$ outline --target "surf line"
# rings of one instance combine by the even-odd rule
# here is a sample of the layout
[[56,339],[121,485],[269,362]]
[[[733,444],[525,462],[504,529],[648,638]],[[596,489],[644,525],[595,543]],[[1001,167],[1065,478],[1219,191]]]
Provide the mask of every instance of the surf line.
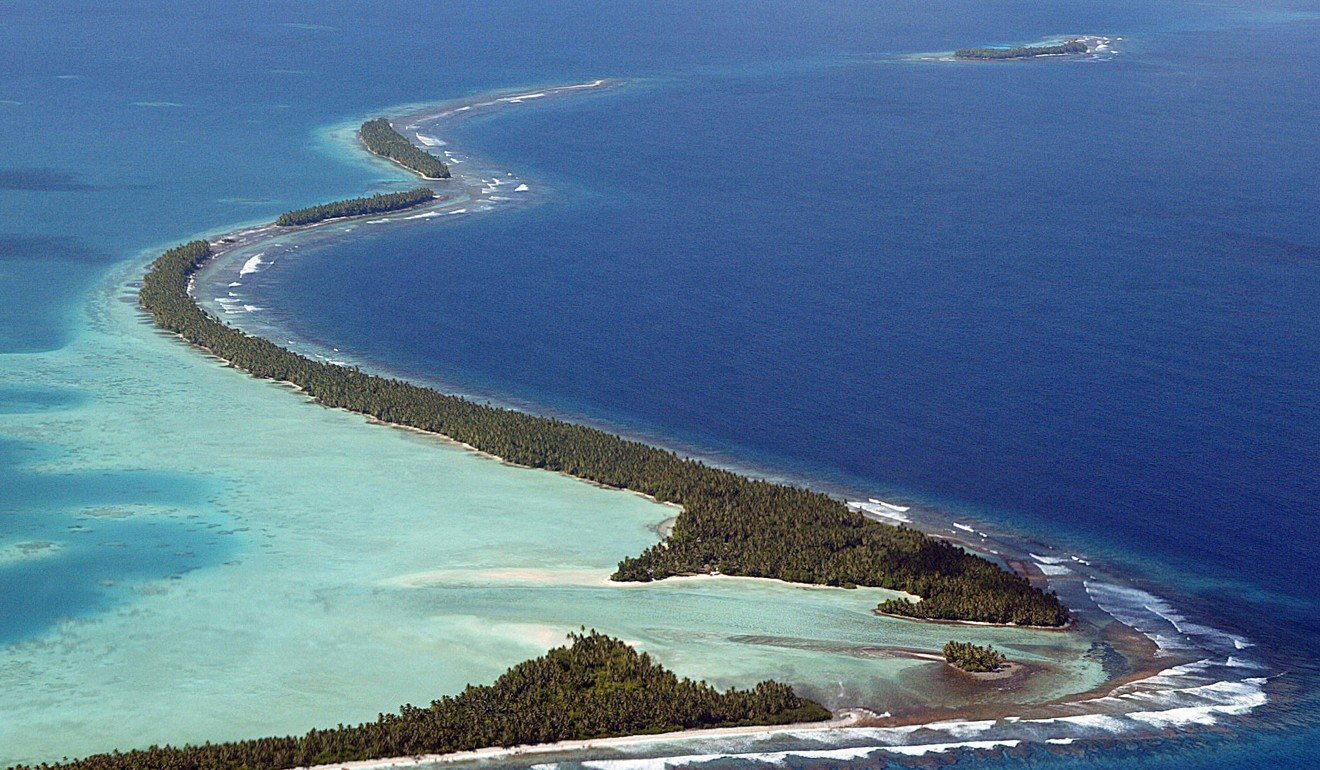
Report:
[[[276,228],[268,226],[239,230],[221,237],[213,245],[220,255],[246,256],[259,247],[276,238],[288,234],[296,236],[302,233],[321,232],[338,239],[353,229],[341,227],[346,223],[357,221],[369,223],[416,220],[449,212],[466,212],[479,196],[510,182],[499,178],[488,179],[478,175],[470,175],[466,178],[459,177],[455,186],[465,188],[436,204],[409,210],[406,216],[371,219],[372,214],[364,217],[334,219],[301,228]],[[599,88],[605,81],[595,83],[525,92],[493,98],[488,97],[455,107],[450,106],[440,113],[426,112],[415,113],[412,124],[406,129],[438,120],[440,115],[454,116],[471,114],[474,108],[487,109],[522,103],[530,99],[540,99],[549,95],[587,88]],[[258,271],[266,262],[258,254],[249,256],[243,264],[249,274]],[[881,506],[891,515],[903,513],[904,507],[878,500],[871,500],[870,505]],[[195,284],[190,284],[189,291],[195,301]],[[1250,703],[1247,709],[1259,704]]]

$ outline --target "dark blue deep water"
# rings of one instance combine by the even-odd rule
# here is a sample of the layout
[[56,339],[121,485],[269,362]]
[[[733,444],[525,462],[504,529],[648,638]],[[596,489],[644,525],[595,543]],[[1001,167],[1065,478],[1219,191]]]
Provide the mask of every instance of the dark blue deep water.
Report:
[[[1103,756],[981,761],[979,766],[1201,768],[1315,767],[1319,586],[1314,577],[1320,485],[1320,152],[1320,6],[1315,3],[938,2],[570,3],[207,4],[205,8],[0,3],[0,269],[13,278],[0,285],[0,352],[52,350],[74,333],[69,318],[99,270],[145,247],[361,190],[381,180],[328,156],[312,138],[314,128],[377,109],[498,88],[619,77],[631,84],[611,93],[536,105],[461,125],[448,137],[464,150],[509,167],[545,191],[538,206],[395,230],[320,250],[266,273],[259,303],[293,333],[378,366],[845,488],[924,503],[1029,532],[1127,566],[1228,628],[1247,629],[1290,674],[1288,697],[1236,733]],[[897,54],[1096,32],[1125,38],[1110,61],[943,64],[898,61]],[[49,494],[18,470],[0,477],[21,494]],[[23,409],[78,399],[33,387]]]

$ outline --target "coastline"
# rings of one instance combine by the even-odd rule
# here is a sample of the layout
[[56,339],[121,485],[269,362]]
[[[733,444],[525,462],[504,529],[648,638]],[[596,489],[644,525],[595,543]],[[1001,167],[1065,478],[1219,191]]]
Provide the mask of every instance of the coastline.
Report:
[[965,626],[993,628],[1023,629],[1061,633],[1073,630],[1079,622],[1074,618],[1069,620],[1069,622],[1061,626],[1026,625],[1020,624],[1000,624],[978,621],[925,618],[896,615],[876,609],[873,614],[880,617],[908,620],[936,625]]
[[[425,759],[407,758],[396,761],[410,762],[414,764],[440,761],[447,762],[503,756],[512,756],[528,753],[573,750],[573,747],[564,747],[558,744],[549,744],[544,747],[516,747],[512,749],[492,750],[479,750],[493,752],[481,756],[459,757],[451,755],[439,755]],[[967,621],[949,621],[931,620],[901,616],[888,616],[904,620],[922,620],[928,623],[975,626],[989,628],[1043,630],[1055,631],[1072,629],[1077,625],[1076,619],[1064,627],[1044,627],[1005,625]],[[459,445],[488,458],[519,467],[525,467],[480,450],[441,434],[423,430],[409,426],[368,418],[371,422],[399,427],[428,436],[438,437],[447,442]],[[251,247],[271,235],[272,227],[260,227],[234,232],[242,237],[241,243],[229,244],[236,250],[242,247]],[[643,744],[665,739],[660,737],[643,735],[616,739],[599,739],[622,742],[614,745],[632,745]],[[747,731],[739,734],[764,735],[785,731],[786,726],[769,727],[722,728]],[[444,200],[424,207],[428,212],[440,213],[447,208],[456,207],[462,203],[460,199],[448,197]],[[719,736],[701,731],[685,731],[681,733],[667,734],[668,738],[719,737]],[[739,576],[701,575],[668,577],[668,580],[726,578],[739,578]],[[814,723],[814,727],[806,726],[802,729],[822,730],[841,729],[831,723]],[[1115,680],[1104,685],[1107,693],[1126,683]],[[361,767],[395,767],[410,766],[409,764],[366,764]],[[325,223],[320,223],[297,229],[299,233],[316,230]],[[516,100],[516,96],[493,101],[482,102],[483,106],[494,105],[501,101]],[[598,740],[580,748],[606,748]],[[1021,710],[1005,705],[997,708],[1002,713]],[[565,87],[559,90],[564,90],[596,86],[588,85]],[[814,586],[791,583],[786,584],[796,586],[825,588],[829,586]],[[347,767],[356,765],[333,765],[325,767]],[[343,224],[345,219],[335,220],[335,224]],[[397,760],[378,760],[377,762],[394,762]],[[460,111],[465,108],[451,110],[451,114]],[[885,616],[888,614],[878,612],[874,614]],[[629,490],[644,497],[649,496]],[[368,220],[368,216],[356,219]],[[740,578],[754,580],[764,578]],[[221,253],[226,253],[230,249],[224,249]],[[225,360],[217,356],[212,356],[219,360]]]
[[772,735],[776,733],[798,733],[844,729],[863,722],[874,714],[865,709],[853,709],[829,721],[766,726],[755,725],[717,728],[700,728],[660,733],[647,733],[625,736],[595,738],[503,747],[492,747],[467,751],[335,763],[302,767],[294,770],[388,770],[433,765],[592,750],[642,746],[649,744],[695,739],[712,739]]
[[432,182],[444,182],[451,177],[432,177],[421,173],[405,165],[401,162],[372,150],[361,138],[359,133],[357,137],[357,142],[361,149],[366,152],[375,157],[393,164],[403,170],[413,174],[423,181]]
[[[392,118],[416,136],[418,124],[471,115],[474,111],[577,91],[598,89],[618,83],[603,78],[585,83],[535,89],[514,89],[443,102],[420,109],[417,105]],[[210,237],[214,252],[190,279],[189,292],[197,301],[193,281],[205,271],[222,262],[233,252],[241,253],[276,235],[296,236],[316,233],[331,226],[352,222],[382,221],[373,214],[356,217],[344,217],[304,226],[282,228],[269,224],[235,230]],[[1042,630],[1054,632],[1069,631],[1079,626],[1075,616],[1062,626],[1041,626],[923,618],[897,615],[876,610],[873,614],[880,617],[931,624],[983,628]],[[508,466],[532,469],[443,434],[368,416],[364,418],[368,423],[395,428],[430,437]],[[419,219],[453,210],[469,201],[468,191],[438,191],[436,201],[408,210],[422,212],[399,220]],[[1012,570],[1043,586],[1049,586],[1048,576],[1037,570],[1023,569],[1030,564],[1025,553],[1004,559]],[[672,575],[665,580],[676,581],[713,578],[765,580],[801,587],[829,588],[768,578],[711,574]],[[485,179],[476,183],[456,173],[452,178],[439,181],[449,185],[470,187],[484,185]],[[389,159],[366,150],[367,157],[389,162],[412,177],[422,177],[418,173]],[[938,537],[970,547],[972,540],[941,532]],[[607,489],[616,489],[557,470],[559,475]],[[622,490],[654,502],[661,502],[652,496],[636,490]],[[280,383],[306,395],[301,387],[286,381]],[[232,367],[227,360],[208,351],[202,352]],[[668,506],[681,510],[677,503],[663,502]],[[354,134],[354,144],[361,148],[361,143]],[[891,525],[896,523],[885,519],[879,521]],[[186,342],[182,335],[173,335]]]
[[[256,249],[261,248],[266,240],[324,235],[338,236],[342,225],[350,225],[342,229],[343,233],[352,232],[358,224],[382,224],[394,221],[410,221],[457,214],[467,214],[470,204],[499,199],[490,194],[502,184],[502,180],[456,173],[445,183],[462,189],[439,194],[435,201],[407,209],[408,216],[395,217],[372,214],[322,221],[299,227],[283,227],[267,226],[233,232],[209,240],[210,254],[191,270],[187,278],[187,293],[195,304],[205,312],[206,308],[197,292],[198,277],[216,269],[218,265],[233,265]],[[423,125],[474,111],[577,91],[598,89],[610,82],[602,78],[586,83],[532,90],[518,90],[499,96],[477,96],[396,118],[397,124],[427,146],[447,146],[447,142],[420,133],[418,129]],[[433,435],[467,448],[483,456],[512,466],[531,467],[483,450],[444,434],[367,415],[369,421]],[[268,251],[264,250],[246,259],[228,287],[241,286],[241,279],[250,272],[256,272],[264,262]],[[215,317],[223,319],[224,315],[235,312],[232,306],[241,303],[236,299],[217,298],[221,313],[211,312]],[[979,622],[986,627],[1023,628],[1024,624]],[[686,569],[680,569],[658,579],[667,579],[694,574]],[[322,355],[316,357],[327,363],[344,367],[344,363]],[[625,487],[620,488],[659,503],[653,496]],[[894,526],[893,521],[879,519],[862,515],[886,526]],[[361,150],[362,144],[356,132],[353,136],[353,145]],[[1067,630],[1073,627],[1071,619],[1057,628]],[[610,489],[615,487],[566,474]],[[948,540],[947,536],[924,532],[927,536]],[[412,176],[420,176],[417,172],[400,165]],[[436,390],[447,395],[464,395],[444,390]],[[453,160],[451,151],[445,151],[446,159]],[[515,191],[527,189],[525,183],[519,185]],[[938,595],[934,583],[931,587],[932,595]],[[804,484],[805,489],[815,489],[816,485]],[[253,308],[249,305],[241,305],[249,313]],[[375,154],[367,150],[366,156],[376,158]],[[258,332],[252,335],[259,338],[266,336]],[[886,613],[892,617],[902,617],[894,613]],[[1029,581],[1035,589],[1039,590],[1034,581]],[[487,205],[477,210],[490,210]],[[479,195],[491,195],[485,200]],[[292,248],[297,249],[300,244],[295,243]],[[213,277],[210,283],[219,283]],[[795,585],[797,581],[784,580]]]
[[901,58],[911,61],[953,63],[951,62],[972,63],[1020,62],[1053,59],[1093,59],[1110,56],[1116,52],[1113,46],[1116,41],[1122,41],[1123,37],[1112,37],[1105,35],[1087,34],[1083,35],[1055,35],[1019,47],[1026,49],[1044,47],[1075,41],[1085,44],[1087,48],[1086,52],[1066,53],[1040,52],[1010,57],[993,57],[959,56],[952,50],[907,55]]

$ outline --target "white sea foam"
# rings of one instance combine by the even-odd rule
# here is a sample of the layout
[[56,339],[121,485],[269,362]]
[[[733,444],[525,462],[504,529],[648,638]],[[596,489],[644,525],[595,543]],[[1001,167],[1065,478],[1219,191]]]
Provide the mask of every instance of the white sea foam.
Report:
[[467,209],[464,208],[460,209],[456,209],[447,213],[451,215],[456,215],[463,214],[467,213]]
[[956,522],[953,522],[953,526],[958,529],[968,532],[975,532],[974,528],[970,526]]
[[1263,688],[1266,680],[1262,678],[1251,678],[1238,682],[1222,682],[1182,692],[1188,696],[1199,697],[1209,702],[1204,705],[1188,706],[1151,711],[1130,711],[1126,716],[1134,720],[1165,729],[1191,724],[1214,725],[1221,716],[1244,714],[1265,704],[1268,700]]
[[957,720],[937,722],[924,725],[925,728],[943,732],[954,738],[962,740],[983,734],[993,728],[996,724],[994,720],[963,721]]
[[1096,731],[1111,734],[1122,732],[1125,728],[1125,724],[1120,715],[1097,713],[1028,720],[1020,720],[1021,723],[1034,725],[1063,724],[1084,728],[1091,731]]
[[405,220],[414,220],[423,219],[441,216],[444,215],[440,212],[431,211],[409,216],[402,218]]
[[917,745],[909,746],[890,746],[880,747],[883,751],[909,756],[922,756],[933,753],[944,753],[952,750],[967,749],[977,749],[1012,748],[1021,744],[1021,740],[1015,739],[972,741],[953,743]]
[[258,271],[263,262],[262,258],[264,254],[257,254],[247,260],[240,269],[239,276],[247,275]]
[[546,96],[546,93],[531,93],[533,94],[518,95],[501,98],[497,101],[506,103],[515,104],[520,103],[525,100],[539,98]]
[[600,770],[656,770],[700,764],[723,759],[737,759],[761,764],[782,765],[791,758],[802,759],[849,761],[864,759],[879,751],[914,757],[963,749],[979,749],[1010,748],[1020,745],[1021,741],[1016,739],[931,744],[868,746],[764,752],[697,754],[667,757],[626,759],[594,760],[583,762],[584,766]]
[[242,285],[241,282],[237,281],[233,281],[228,284],[229,287],[238,287]]
[[585,767],[594,768],[598,770],[662,770],[668,768],[708,762],[732,755],[716,754],[694,754],[682,756],[669,757],[586,761],[581,764]]
[[529,190],[528,184],[520,184],[515,188],[515,192],[524,192]]
[[[1244,714],[1265,703],[1264,678],[1251,678],[1240,681],[1217,681],[1205,679],[1203,675],[1221,665],[1211,658],[1169,668],[1159,676],[1133,684],[1127,693],[1086,702],[1090,707],[1105,708],[1104,712],[1031,719],[1010,716],[997,720],[961,721],[955,720],[897,727],[843,727],[829,730],[803,729],[787,731],[768,730],[741,742],[709,743],[714,739],[692,735],[694,753],[664,757],[637,757],[591,760],[582,764],[600,770],[657,770],[701,764],[716,760],[742,760],[765,765],[784,765],[793,760],[856,761],[879,752],[914,757],[958,751],[1010,748],[1032,742],[1065,746],[1089,738],[1154,729],[1172,729],[1192,725],[1212,725],[1225,716]],[[772,736],[807,742],[812,747],[799,750],[751,751],[758,740]],[[836,748],[819,748],[824,742],[855,744]],[[713,744],[724,750],[719,753],[698,753]],[[1073,708],[1081,704],[1060,707]]]
[[1231,644],[1235,649],[1242,650],[1254,645],[1241,636],[1200,624],[1188,621],[1186,617],[1174,610],[1170,604],[1162,601],[1147,607],[1168,621],[1178,632],[1187,636],[1210,639],[1223,644]]
[[1051,576],[1058,576],[1072,574],[1072,570],[1062,564],[1067,562],[1068,558],[1043,556],[1032,553],[1028,554],[1037,562],[1037,566],[1044,575]]
[[248,304],[244,304],[243,308],[245,311],[250,313],[258,311],[262,309],[260,307]]
[[420,133],[416,133],[415,136],[423,145],[430,147],[444,146],[448,143],[435,137],[424,135]]
[[1189,649],[1190,645],[1179,636],[1180,632],[1177,626],[1170,618],[1176,616],[1175,610],[1165,600],[1142,590],[1103,582],[1085,581],[1084,586],[1091,599],[1106,613],[1150,638],[1164,651],[1174,649]]
[[846,504],[851,509],[902,523],[911,523],[911,519],[906,515],[895,509],[896,507],[879,501],[871,502],[850,501]]

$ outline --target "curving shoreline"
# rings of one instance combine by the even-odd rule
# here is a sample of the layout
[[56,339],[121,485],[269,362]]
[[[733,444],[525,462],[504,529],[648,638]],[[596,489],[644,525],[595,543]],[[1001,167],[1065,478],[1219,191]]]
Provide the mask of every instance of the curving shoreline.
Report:
[[[795,583],[885,587],[924,597],[917,603],[892,599],[882,605],[886,612],[910,617],[981,621],[1005,626],[1066,625],[1070,615],[1058,599],[1020,576],[923,533],[865,517],[827,495],[806,488],[770,483],[712,467],[675,453],[582,425],[483,406],[412,384],[365,375],[332,362],[316,362],[254,336],[221,328],[196,303],[194,275],[235,242],[250,251],[270,231],[261,229],[224,236],[195,254],[198,243],[170,251],[153,265],[141,301],[161,326],[183,333],[192,342],[261,377],[294,381],[326,405],[344,407],[380,420],[442,434],[517,464],[560,471],[607,486],[640,492],[684,507],[676,526],[663,543],[621,561],[614,580],[647,582],[672,576],[713,572],[779,579]],[[446,109],[441,117],[601,85],[597,82],[510,95]],[[464,196],[449,197],[432,210],[402,218],[408,221],[467,211],[454,207],[474,198],[472,180],[466,180]],[[170,296],[175,280],[187,282],[191,310]],[[482,179],[478,194],[489,194],[499,182]],[[239,277],[262,261],[258,253],[239,270]],[[399,119],[411,131],[423,119]],[[391,222],[387,216],[367,223]]]
[[[239,231],[216,239],[216,243],[220,245],[220,254],[226,254],[244,247],[250,247],[262,243],[274,234],[269,228],[256,228]],[[438,215],[448,210],[454,210],[466,203],[460,196],[456,196],[426,207],[426,213]],[[501,99],[483,102],[481,106],[493,106],[503,101],[517,100],[517,96],[506,96]],[[386,421],[386,424],[402,427],[412,430],[418,430],[414,427]],[[579,89],[585,87],[596,87],[589,84],[584,86],[572,86],[561,90]],[[450,115],[465,111],[470,108],[458,108],[450,111]],[[756,732],[764,732],[765,728],[744,728]],[[318,225],[313,225],[304,229],[308,231],[316,229]],[[224,239],[233,237],[233,242],[225,244]],[[342,224],[344,220],[336,220],[335,224]],[[429,433],[435,435],[443,436],[444,434]],[[910,616],[901,618],[911,620]],[[533,98],[527,95],[523,98]],[[373,766],[386,766],[384,765],[369,765]],[[1049,630],[1057,630],[1055,627]]]
[[385,770],[545,755],[569,752],[615,749],[694,739],[714,739],[761,736],[778,733],[809,733],[843,729],[864,724],[877,716],[867,709],[850,709],[842,712],[831,720],[772,726],[748,726],[694,729],[668,732],[501,747],[495,747],[466,751],[315,765],[294,770]]

